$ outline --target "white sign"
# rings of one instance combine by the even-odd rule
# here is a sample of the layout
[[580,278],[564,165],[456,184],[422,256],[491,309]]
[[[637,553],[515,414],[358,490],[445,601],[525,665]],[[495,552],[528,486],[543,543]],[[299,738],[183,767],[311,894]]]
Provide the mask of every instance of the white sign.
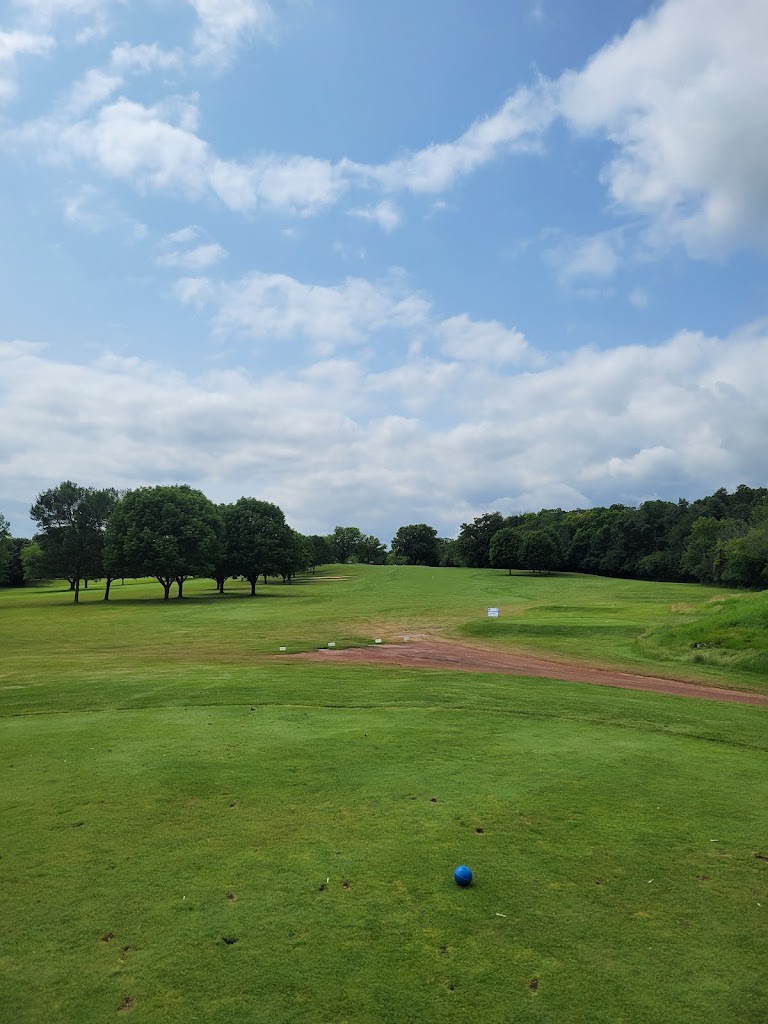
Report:
[[489,618],[499,618],[499,608],[494,608],[492,607],[487,609],[487,614]]

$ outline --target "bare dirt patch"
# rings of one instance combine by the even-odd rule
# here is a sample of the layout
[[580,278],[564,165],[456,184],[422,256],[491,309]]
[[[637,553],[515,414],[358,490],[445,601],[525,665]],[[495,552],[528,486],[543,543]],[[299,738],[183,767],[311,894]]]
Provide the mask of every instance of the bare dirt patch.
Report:
[[133,996],[127,995],[122,1000],[117,1009],[117,1013],[126,1013],[133,1009],[136,1001]]
[[728,702],[768,706],[768,695],[719,688],[662,677],[649,676],[573,662],[549,660],[530,654],[511,651],[491,651],[442,640],[414,638],[411,642],[370,647],[339,649],[323,649],[289,656],[295,658],[309,660],[332,660],[352,663],[527,676],[647,691]]

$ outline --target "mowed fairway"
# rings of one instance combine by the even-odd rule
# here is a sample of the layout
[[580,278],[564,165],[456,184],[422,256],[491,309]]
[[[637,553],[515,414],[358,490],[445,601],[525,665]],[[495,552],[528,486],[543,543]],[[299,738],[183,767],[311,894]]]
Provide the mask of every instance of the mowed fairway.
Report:
[[[513,676],[297,661],[277,653],[427,634],[538,651],[766,693],[763,674],[688,660],[682,647],[663,662],[642,638],[684,619],[690,631],[725,599],[756,601],[702,588],[571,577],[508,577],[502,572],[340,566],[291,587],[270,584],[251,600],[237,583],[219,598],[208,580],[188,584],[189,600],[162,603],[158,584],[127,583],[107,606],[95,586],[76,609],[60,587],[0,592],[0,879],[0,1022],[371,1022],[761,1022],[768,1020],[768,713],[761,708]],[[475,885],[457,889],[451,871],[460,862],[473,867]],[[484,620],[488,604],[503,608],[498,624]]]

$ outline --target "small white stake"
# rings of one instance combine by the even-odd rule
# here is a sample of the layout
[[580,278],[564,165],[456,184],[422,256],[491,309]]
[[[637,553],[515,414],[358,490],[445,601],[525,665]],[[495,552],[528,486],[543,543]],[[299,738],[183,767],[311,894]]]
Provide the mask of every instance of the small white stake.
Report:
[[382,642],[382,640],[380,639],[375,639],[375,644],[381,644]]
[[284,652],[286,651],[286,647],[282,646],[279,649],[280,652]]
[[328,648],[335,648],[336,644],[335,642],[328,642]]

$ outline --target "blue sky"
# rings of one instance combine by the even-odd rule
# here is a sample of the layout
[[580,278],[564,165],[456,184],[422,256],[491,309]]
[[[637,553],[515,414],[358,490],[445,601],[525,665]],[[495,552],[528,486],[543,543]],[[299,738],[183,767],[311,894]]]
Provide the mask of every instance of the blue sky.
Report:
[[767,428],[768,62],[768,7],[762,0],[635,2],[413,0],[10,0],[0,12],[0,288],[0,507],[19,532],[30,532],[25,513],[37,492],[66,478],[97,486],[189,482],[220,502],[248,494],[279,503],[296,529],[313,533],[350,523],[387,541],[401,524],[426,521],[446,536],[479,513],[697,497],[720,486],[765,485]]

